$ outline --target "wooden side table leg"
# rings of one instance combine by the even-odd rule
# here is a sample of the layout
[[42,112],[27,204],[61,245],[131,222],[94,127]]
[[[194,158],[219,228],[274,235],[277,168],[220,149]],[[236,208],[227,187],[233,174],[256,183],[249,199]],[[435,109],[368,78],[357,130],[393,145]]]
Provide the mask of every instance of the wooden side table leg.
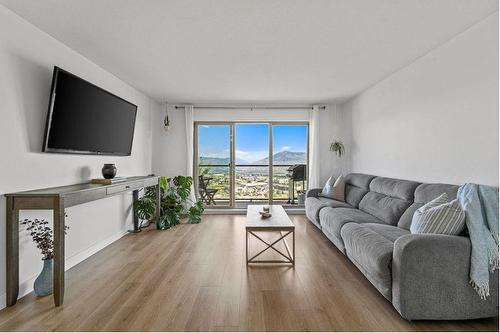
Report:
[[246,241],[245,239],[246,245],[246,263],[248,267],[248,246],[249,248],[248,240],[249,242],[248,235],[248,230],[246,230]]
[[19,211],[14,208],[14,197],[7,197],[6,218],[6,267],[7,271],[6,288],[6,302],[7,306],[12,306],[16,304],[18,296],[19,284]]
[[295,239],[295,230],[293,230],[292,235],[292,240],[293,238],[292,244],[293,242],[293,248],[292,252],[293,254],[292,253],[293,266],[295,266],[295,259],[296,261],[295,252],[295,246],[296,248]]
[[55,198],[53,214],[54,226],[54,258],[53,281],[54,301],[56,306],[59,306],[63,304],[65,283],[65,220],[64,199],[58,197]]
[[129,232],[136,233],[140,232],[141,230],[138,215],[136,207],[136,203],[139,199],[139,190],[135,190],[132,192],[133,202],[133,230],[129,230]]

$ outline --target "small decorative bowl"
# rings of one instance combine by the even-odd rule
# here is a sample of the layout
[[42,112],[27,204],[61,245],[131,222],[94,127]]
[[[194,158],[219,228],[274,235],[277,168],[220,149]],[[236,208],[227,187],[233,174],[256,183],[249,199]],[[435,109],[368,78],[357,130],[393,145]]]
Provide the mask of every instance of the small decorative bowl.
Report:
[[260,211],[259,213],[261,216],[261,217],[265,219],[271,217],[272,215],[271,213],[267,212]]

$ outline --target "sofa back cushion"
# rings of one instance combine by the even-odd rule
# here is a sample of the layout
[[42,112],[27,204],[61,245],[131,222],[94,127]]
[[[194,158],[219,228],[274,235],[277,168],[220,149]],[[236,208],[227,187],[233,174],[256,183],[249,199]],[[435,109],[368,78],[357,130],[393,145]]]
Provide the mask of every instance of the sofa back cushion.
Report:
[[412,181],[381,177],[375,177],[370,184],[370,190],[363,198],[359,204],[359,209],[378,218],[388,224],[392,225],[396,225],[402,215],[413,202],[415,190],[419,184],[419,183]]
[[370,182],[375,178],[375,176],[364,174],[352,173],[345,176],[345,202],[356,208],[358,208],[360,202],[364,196],[368,193],[369,189]]
[[399,220],[397,226],[404,229],[409,230],[411,225],[412,219],[415,212],[418,208],[440,196],[441,194],[446,193],[448,196],[449,200],[454,200],[456,196],[459,186],[455,185],[443,184],[427,184],[423,183],[425,184],[421,184],[416,188],[414,196],[414,202],[403,214]]

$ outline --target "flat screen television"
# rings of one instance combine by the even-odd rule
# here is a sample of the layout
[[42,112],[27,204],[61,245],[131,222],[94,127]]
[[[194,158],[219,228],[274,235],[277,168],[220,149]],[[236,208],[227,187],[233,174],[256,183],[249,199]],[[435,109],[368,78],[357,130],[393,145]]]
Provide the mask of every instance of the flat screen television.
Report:
[[58,67],[54,67],[50,99],[45,131],[45,136],[42,152],[105,155],[130,155],[132,146],[137,108],[137,106]]

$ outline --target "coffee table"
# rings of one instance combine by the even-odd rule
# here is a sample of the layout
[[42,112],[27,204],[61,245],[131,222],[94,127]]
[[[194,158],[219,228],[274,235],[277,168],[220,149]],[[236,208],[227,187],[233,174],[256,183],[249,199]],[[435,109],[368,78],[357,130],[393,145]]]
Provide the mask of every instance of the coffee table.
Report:
[[[258,263],[283,263],[295,265],[295,226],[281,205],[269,205],[272,216],[265,219],[261,218],[259,211],[262,211],[263,205],[248,205],[246,220],[246,258],[247,264]],[[249,238],[254,237],[266,245],[265,248],[253,256],[249,257]],[[285,259],[279,260],[259,260],[258,257],[267,250],[273,250],[282,256]],[[265,240],[256,233],[259,232],[271,232],[279,234],[279,238],[271,242]],[[285,244],[286,253],[277,248],[276,245],[281,241]],[[285,238],[290,235],[292,238],[292,249],[291,251]]]

